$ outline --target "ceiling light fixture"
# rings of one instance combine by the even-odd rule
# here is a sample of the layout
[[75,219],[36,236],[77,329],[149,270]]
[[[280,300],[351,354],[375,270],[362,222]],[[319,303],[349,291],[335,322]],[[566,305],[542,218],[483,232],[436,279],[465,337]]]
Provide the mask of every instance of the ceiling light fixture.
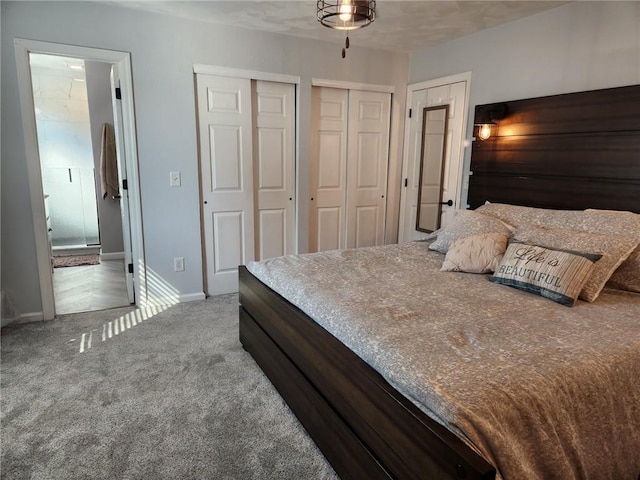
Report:
[[348,31],[355,30],[366,27],[374,21],[376,17],[376,0],[334,0],[330,1],[322,0],[317,0],[317,19],[323,25],[329,28],[345,31],[345,46],[342,50],[342,58],[346,57],[346,51],[349,47],[349,42]]

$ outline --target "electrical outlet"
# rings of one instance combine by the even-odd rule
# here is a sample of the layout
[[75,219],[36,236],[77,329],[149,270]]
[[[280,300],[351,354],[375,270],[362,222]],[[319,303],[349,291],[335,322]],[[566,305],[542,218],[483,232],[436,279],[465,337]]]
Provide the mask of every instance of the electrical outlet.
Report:
[[184,271],[184,257],[177,257],[175,258],[174,259],[174,271],[178,272],[183,271]]
[[172,171],[174,172],[170,172],[170,186],[175,187],[180,187],[181,185],[181,173],[178,171]]

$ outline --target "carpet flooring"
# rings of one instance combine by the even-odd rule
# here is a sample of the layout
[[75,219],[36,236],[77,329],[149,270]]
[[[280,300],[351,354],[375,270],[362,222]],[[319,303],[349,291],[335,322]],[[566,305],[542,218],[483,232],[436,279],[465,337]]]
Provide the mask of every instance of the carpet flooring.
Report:
[[53,321],[10,326],[1,330],[1,473],[3,479],[332,479],[338,478],[279,395],[238,341],[238,295],[225,295],[201,301],[145,310],[126,308],[62,316]]

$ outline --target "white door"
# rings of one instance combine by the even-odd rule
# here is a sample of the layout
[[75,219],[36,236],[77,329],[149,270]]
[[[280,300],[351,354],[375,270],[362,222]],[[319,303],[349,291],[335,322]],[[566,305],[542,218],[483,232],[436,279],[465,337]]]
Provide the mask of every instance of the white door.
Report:
[[123,127],[123,119],[121,103],[119,99],[120,95],[116,95],[116,89],[120,90],[121,87],[116,68],[112,67],[110,74],[114,125],[114,135],[115,139],[119,182],[120,188],[120,205],[123,237],[124,259],[124,269],[127,292],[129,302],[133,304],[136,301],[134,293],[134,268],[141,268],[141,265],[135,266],[133,260],[130,219],[128,181],[126,167],[126,162],[123,156],[126,151],[124,143],[125,139]]
[[452,201],[452,205],[442,205],[441,218],[441,227],[445,226],[452,212],[457,208],[461,208],[459,201],[463,168],[463,145],[465,125],[465,109],[467,90],[467,81],[461,81],[413,91],[410,99],[411,117],[406,124],[408,131],[403,176],[405,183],[401,195],[401,218],[399,241],[404,242],[424,238],[427,234],[416,230],[416,221],[421,153],[422,153],[423,108],[448,104],[449,108],[448,129],[445,150],[445,158],[442,175],[442,202]]
[[347,218],[346,241],[347,248],[357,248],[384,244],[385,214],[389,143],[390,111],[391,94],[387,93],[352,90],[349,93],[347,185]]
[[310,187],[309,252],[346,248],[345,238],[347,171],[347,133],[348,111],[348,90],[322,87],[312,87],[312,137],[310,161]]
[[256,197],[255,234],[255,259],[260,260],[295,253],[295,231],[294,227],[295,183],[294,175],[295,109],[294,101],[295,95],[294,84],[260,81],[254,81],[255,92],[253,96],[254,154],[254,177]]
[[312,134],[310,176],[309,252],[336,249],[362,247],[384,244],[384,237],[390,118],[390,93],[384,93],[321,87],[314,87],[312,93]]
[[252,138],[251,87],[250,79],[196,75],[200,149],[201,181],[203,208],[204,251],[207,276],[207,293],[211,295],[236,292],[238,288],[238,266],[254,259],[254,222]]

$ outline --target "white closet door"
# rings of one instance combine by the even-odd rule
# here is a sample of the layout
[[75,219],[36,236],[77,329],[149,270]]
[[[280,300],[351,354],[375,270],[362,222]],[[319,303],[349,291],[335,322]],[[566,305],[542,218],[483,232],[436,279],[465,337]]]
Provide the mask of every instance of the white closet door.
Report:
[[399,241],[402,242],[417,240],[426,236],[426,234],[415,229],[416,223],[419,182],[421,152],[422,148],[422,138],[423,110],[427,102],[427,89],[414,91],[411,97],[411,106],[412,114],[405,124],[405,128],[409,128],[408,143],[408,156],[405,173],[406,185],[403,191],[403,197],[401,211],[401,226],[399,236]]
[[345,248],[346,188],[348,97],[348,90],[320,87],[312,87],[312,139],[310,165],[310,206],[309,229],[309,251],[314,252],[334,249]]
[[389,142],[390,110],[390,93],[350,90],[349,95],[347,182],[347,215],[346,242],[347,248],[357,248],[384,244],[385,214]]
[[256,250],[255,257],[259,260],[294,253],[294,187],[294,146],[295,124],[294,85],[263,81],[254,81],[255,93],[253,97],[254,127],[254,177],[256,196],[255,239]]
[[466,95],[467,81],[463,81],[412,92],[411,99],[412,116],[407,125],[409,132],[409,142],[405,167],[404,176],[407,180],[407,186],[403,189],[401,201],[401,220],[399,241],[404,242],[424,238],[427,234],[416,230],[416,220],[420,165],[422,145],[423,108],[449,104],[449,114],[447,140],[445,147],[445,155],[442,192],[442,202],[452,200],[453,206],[443,205],[441,213],[441,226],[445,226],[454,210],[461,207],[457,204],[462,184],[463,159],[464,109]]
[[238,266],[254,259],[254,218],[252,154],[251,80],[197,74],[197,88],[201,173],[201,185],[203,201],[203,218],[207,280],[207,293],[212,295],[238,291]]

